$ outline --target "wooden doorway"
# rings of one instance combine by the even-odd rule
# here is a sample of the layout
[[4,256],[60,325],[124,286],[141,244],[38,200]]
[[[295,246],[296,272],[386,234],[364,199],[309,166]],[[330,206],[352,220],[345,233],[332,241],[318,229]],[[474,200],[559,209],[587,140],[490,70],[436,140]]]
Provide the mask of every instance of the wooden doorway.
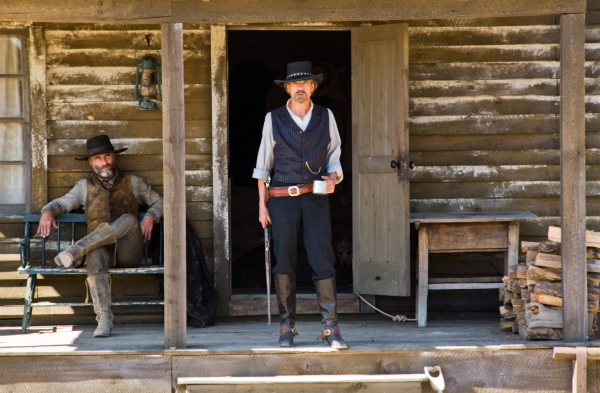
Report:
[[[252,175],[261,138],[264,119],[266,113],[285,104],[287,96],[284,90],[274,84],[272,80],[284,78],[288,61],[311,60],[316,73],[324,73],[324,80],[313,96],[314,102],[330,108],[335,115],[342,140],[342,166],[344,170],[344,179],[330,198],[332,217],[332,235],[337,258],[336,265],[338,290],[342,293],[352,293],[352,202],[351,95],[351,58],[350,31],[260,30],[229,30],[227,34],[228,88],[230,210],[231,216],[230,234],[231,286],[233,294],[263,293],[266,286],[264,270],[264,236],[258,220],[258,199],[256,181]],[[299,246],[298,293],[314,293],[310,268],[307,263],[304,247]]]

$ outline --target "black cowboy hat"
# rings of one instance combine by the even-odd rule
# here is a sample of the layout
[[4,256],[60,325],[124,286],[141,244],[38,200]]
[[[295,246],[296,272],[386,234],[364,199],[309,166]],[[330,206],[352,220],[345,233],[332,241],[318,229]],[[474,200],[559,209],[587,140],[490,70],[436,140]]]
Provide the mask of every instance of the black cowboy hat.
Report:
[[323,79],[323,75],[322,73],[315,75],[312,74],[312,63],[309,61],[296,61],[298,62],[287,63],[287,75],[285,80],[275,80],[274,82],[279,86],[283,87],[286,83],[305,80],[314,80],[318,82],[316,83],[321,83]]
[[128,149],[124,148],[116,150],[112,144],[109,137],[106,135],[98,135],[87,140],[86,144],[87,146],[87,157],[74,158],[77,160],[84,161],[91,157],[112,152],[113,153],[118,154]]

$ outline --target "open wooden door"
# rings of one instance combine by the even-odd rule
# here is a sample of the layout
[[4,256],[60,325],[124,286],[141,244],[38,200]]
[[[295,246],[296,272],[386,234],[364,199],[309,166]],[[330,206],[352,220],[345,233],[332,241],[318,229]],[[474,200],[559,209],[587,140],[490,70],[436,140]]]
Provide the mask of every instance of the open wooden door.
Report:
[[392,24],[388,25],[352,28],[352,81],[353,103],[352,111],[353,181],[353,288],[355,293],[377,295],[410,296],[410,243],[409,220],[408,137],[408,24]]

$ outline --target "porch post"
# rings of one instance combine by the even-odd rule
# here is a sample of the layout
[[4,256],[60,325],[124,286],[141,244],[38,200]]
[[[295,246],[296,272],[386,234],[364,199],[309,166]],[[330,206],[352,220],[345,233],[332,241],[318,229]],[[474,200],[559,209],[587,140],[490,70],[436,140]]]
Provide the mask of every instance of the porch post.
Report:
[[186,227],[185,223],[186,211],[185,172],[185,127],[183,65],[183,29],[181,23],[161,23],[162,64],[163,132],[164,217],[164,257],[165,263],[164,284],[165,300],[164,315],[165,337],[164,348],[186,348]]
[[585,173],[585,87],[584,83],[585,41],[585,14],[566,14],[560,16],[560,28],[561,32],[560,47],[561,74],[560,79],[560,148],[561,194],[562,247],[563,297],[563,333],[565,342],[582,342],[588,340],[587,284],[586,267],[586,247],[585,232],[586,228]]

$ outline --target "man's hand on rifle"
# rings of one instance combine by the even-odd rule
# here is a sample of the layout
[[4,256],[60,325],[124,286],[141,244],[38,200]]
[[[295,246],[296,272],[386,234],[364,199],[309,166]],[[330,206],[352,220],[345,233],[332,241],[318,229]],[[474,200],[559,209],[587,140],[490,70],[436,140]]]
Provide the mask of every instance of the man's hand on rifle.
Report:
[[57,229],[58,229],[57,223],[52,213],[46,210],[42,215],[40,219],[37,234],[40,234],[43,238],[47,237],[50,233],[52,226]]
[[271,224],[271,220],[269,214],[268,209],[264,204],[260,204],[259,207],[259,220],[261,224],[263,229],[266,227],[267,222]]

